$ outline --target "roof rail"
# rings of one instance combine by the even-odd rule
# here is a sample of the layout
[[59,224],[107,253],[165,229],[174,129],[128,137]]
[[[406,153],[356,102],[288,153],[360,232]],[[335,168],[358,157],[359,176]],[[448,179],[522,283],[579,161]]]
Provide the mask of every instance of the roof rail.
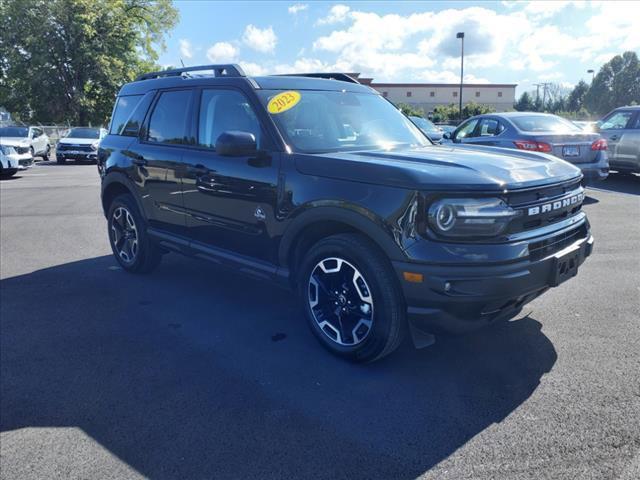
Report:
[[318,78],[335,80],[348,82],[350,83],[361,84],[356,79],[344,73],[294,73],[290,74],[280,74],[276,76],[294,76],[303,77]]
[[147,73],[138,76],[135,81],[138,81],[163,77],[180,76],[184,73],[199,71],[213,70],[215,78],[224,76],[231,77],[245,77],[246,75],[240,66],[236,64],[216,64],[214,65],[205,65],[165,70]]

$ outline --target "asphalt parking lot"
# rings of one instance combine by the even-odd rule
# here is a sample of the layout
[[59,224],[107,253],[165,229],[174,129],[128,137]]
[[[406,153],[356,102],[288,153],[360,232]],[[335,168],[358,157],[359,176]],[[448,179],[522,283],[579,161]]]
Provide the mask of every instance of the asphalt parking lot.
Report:
[[434,347],[416,351],[408,343],[386,360],[367,366],[350,365],[328,355],[309,333],[297,305],[288,291],[171,253],[151,276],[126,275],[111,257],[99,201],[99,179],[94,165],[39,165],[0,184],[0,476],[4,478],[106,478],[203,479],[267,478],[590,479],[640,479],[640,177],[613,177],[589,192],[586,207],[596,239],[595,254],[582,266],[577,278],[551,291],[528,306],[518,320],[465,337],[439,339]]

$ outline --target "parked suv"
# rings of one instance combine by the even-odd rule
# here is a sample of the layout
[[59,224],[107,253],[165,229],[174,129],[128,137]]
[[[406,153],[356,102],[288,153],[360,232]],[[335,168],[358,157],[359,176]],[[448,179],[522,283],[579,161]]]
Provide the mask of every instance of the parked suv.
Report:
[[56,159],[57,163],[62,164],[66,163],[66,160],[85,161],[97,161],[97,152],[100,141],[107,133],[106,129],[94,127],[74,127],[63,137],[59,141],[56,148]]
[[[112,251],[124,270],[135,273],[152,271],[166,252],[178,252],[213,261],[292,288],[300,298],[308,324],[319,341],[332,352],[355,361],[371,361],[393,352],[408,330],[417,346],[430,345],[437,333],[469,331],[491,323],[512,318],[532,299],[573,276],[592,250],[593,240],[585,213],[581,210],[583,194],[581,170],[552,156],[540,153],[479,146],[433,145],[399,110],[370,88],[342,74],[246,77],[237,65],[215,65],[145,74],[121,89],[114,108],[109,134],[100,142],[97,165],[102,179],[102,200]],[[192,75],[208,69],[215,75]]]
[[0,127],[0,144],[13,147],[20,156],[20,167],[29,167],[33,162],[33,157],[40,156],[43,160],[48,161],[50,154],[50,149],[49,138],[41,127],[12,126]]
[[601,122],[598,122],[597,129],[601,134],[609,142],[609,161],[612,169],[625,173],[631,173],[635,172],[640,173],[640,106],[629,106],[616,109],[605,116]]

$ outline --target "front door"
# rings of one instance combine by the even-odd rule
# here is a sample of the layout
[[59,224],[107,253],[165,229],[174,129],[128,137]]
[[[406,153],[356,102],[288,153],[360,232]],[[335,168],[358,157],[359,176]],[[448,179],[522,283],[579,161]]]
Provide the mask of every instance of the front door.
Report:
[[629,110],[620,110],[614,112],[604,119],[599,128],[601,135],[608,141],[609,159],[612,168],[621,167],[626,167],[630,168],[637,167],[637,163],[639,154],[636,148],[640,148],[640,138],[637,138],[634,147],[634,132],[636,137],[639,137],[640,130],[633,130],[636,112]]
[[[251,104],[245,95],[238,90],[205,88],[200,91],[197,110],[197,147],[189,150],[185,156],[186,170],[183,180],[183,196],[188,217],[187,222],[190,237],[196,250],[200,246],[222,249],[263,260],[272,261],[274,253],[270,248],[273,244],[270,230],[275,222],[279,165],[279,156],[269,153],[271,143],[260,123]],[[255,135],[259,152],[249,156],[223,156],[215,152],[215,144],[218,137],[225,131],[243,131]]]

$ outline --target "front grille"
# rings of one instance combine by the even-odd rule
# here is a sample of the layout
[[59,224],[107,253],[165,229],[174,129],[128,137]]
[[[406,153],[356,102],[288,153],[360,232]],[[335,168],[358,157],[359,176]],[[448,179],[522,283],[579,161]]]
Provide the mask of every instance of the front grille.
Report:
[[545,258],[565,248],[578,240],[586,238],[588,233],[586,223],[576,228],[563,232],[541,241],[533,242],[529,244],[529,258],[534,261]]
[[30,158],[28,159],[20,159],[18,162],[19,166],[29,166],[33,164],[33,160]]
[[[511,195],[509,199],[510,206],[520,212],[519,216],[510,223],[508,232],[513,233],[519,233],[547,226],[567,219],[577,214],[581,211],[584,194],[584,189],[578,184],[570,183],[568,184],[526,193],[528,202],[514,203]],[[520,200],[525,198],[520,196]],[[536,200],[531,200],[532,196]]]
[[90,145],[81,145],[63,144],[59,144],[57,148],[58,151],[69,151],[67,150],[75,151],[90,152],[94,151],[91,147]]

